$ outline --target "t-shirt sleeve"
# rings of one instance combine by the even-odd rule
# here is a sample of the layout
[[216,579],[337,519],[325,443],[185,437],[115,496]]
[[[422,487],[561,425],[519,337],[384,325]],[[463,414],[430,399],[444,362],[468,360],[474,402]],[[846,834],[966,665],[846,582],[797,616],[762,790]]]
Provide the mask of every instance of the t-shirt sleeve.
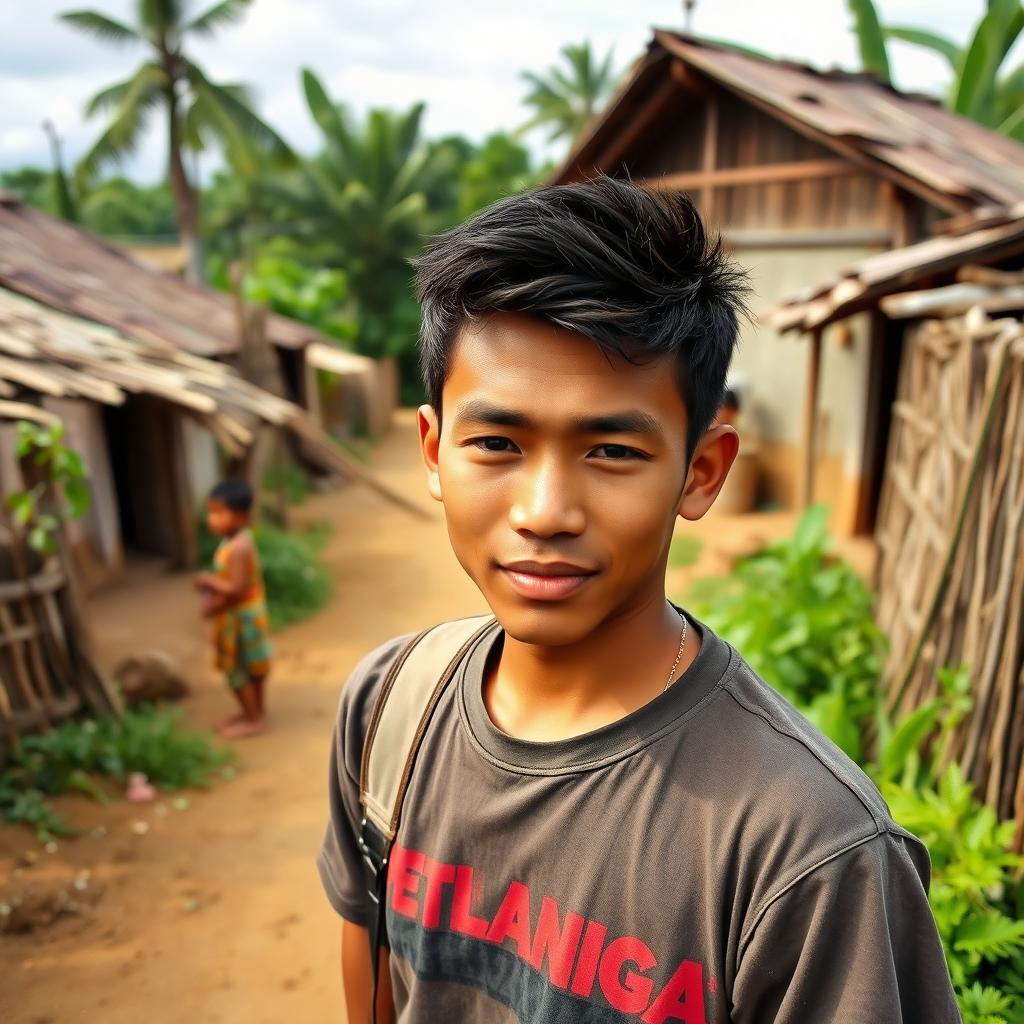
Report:
[[320,878],[329,901],[337,913],[350,922],[366,927],[370,920],[369,899],[365,891],[362,863],[357,843],[360,831],[361,812],[359,802],[359,768],[367,725],[384,677],[393,661],[409,638],[405,635],[390,641],[373,651],[353,670],[342,692],[331,742],[328,779],[328,822],[317,862]]
[[957,1024],[961,1021],[927,895],[930,873],[927,852],[913,837],[885,831],[814,868],[769,902],[742,945],[732,995],[734,1024],[806,1024],[810,1022],[841,1022],[845,1024]]

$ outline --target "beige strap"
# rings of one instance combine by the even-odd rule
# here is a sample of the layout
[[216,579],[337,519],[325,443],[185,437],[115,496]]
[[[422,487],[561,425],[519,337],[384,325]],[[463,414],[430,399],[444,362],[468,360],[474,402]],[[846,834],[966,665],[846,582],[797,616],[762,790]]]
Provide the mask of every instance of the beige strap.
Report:
[[398,656],[385,679],[367,730],[361,767],[360,794],[364,814],[390,842],[397,832],[402,803],[419,746],[435,706],[463,657],[472,645],[495,621],[494,616],[484,615],[443,623],[418,635]]

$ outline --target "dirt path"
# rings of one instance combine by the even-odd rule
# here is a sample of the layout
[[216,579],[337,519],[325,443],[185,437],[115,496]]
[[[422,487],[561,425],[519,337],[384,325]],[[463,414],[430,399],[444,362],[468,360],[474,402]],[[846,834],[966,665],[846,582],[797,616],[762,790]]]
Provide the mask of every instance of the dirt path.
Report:
[[[312,499],[296,513],[307,520],[329,519],[335,527],[325,555],[336,581],[336,597],[326,611],[278,636],[271,691],[272,731],[238,747],[238,776],[206,792],[188,794],[189,808],[177,811],[168,799],[158,805],[97,807],[83,800],[65,800],[61,806],[72,820],[88,829],[102,822],[107,834],[60,842],[57,852],[18,868],[18,856],[38,848],[25,830],[0,829],[0,886],[20,888],[45,887],[56,879],[70,887],[83,868],[91,872],[85,892],[72,894],[87,905],[86,912],[22,936],[0,936],[0,1020],[8,1024],[179,1024],[183,1021],[259,1024],[341,1021],[337,958],[338,923],[322,896],[313,863],[324,825],[326,751],[339,689],[350,668],[368,648],[394,635],[445,617],[483,611],[481,600],[450,553],[441,518],[418,522],[360,487]],[[184,708],[191,723],[206,727],[228,708],[226,695],[208,668],[188,579],[135,566],[133,583],[97,596],[94,606],[107,665],[126,651],[154,645],[181,658],[196,689]],[[411,420],[406,413],[398,428],[375,448],[374,469],[385,479],[413,494],[424,494]],[[150,826],[145,836],[131,830],[139,819]]]
[[[189,794],[187,809],[179,810],[167,799],[139,810],[123,803],[104,808],[78,798],[63,801],[60,808],[87,832],[27,866],[19,859],[40,849],[23,829],[0,829],[0,893],[61,884],[86,910],[26,935],[0,937],[0,1020],[7,1024],[180,1024],[280,1024],[286,1020],[312,1024],[343,1020],[337,966],[338,923],[322,896],[313,863],[324,825],[326,752],[340,685],[361,654],[388,637],[449,617],[484,611],[483,603],[451,554],[440,515],[418,522],[360,487],[350,487],[312,500],[295,513],[297,518],[332,521],[334,531],[324,555],[336,582],[336,598],[322,614],[279,635],[270,694],[272,729],[266,736],[238,746],[238,776],[206,792]],[[182,660],[195,691],[184,707],[190,723],[207,727],[228,708],[228,697],[208,668],[189,578],[144,565],[133,567],[132,578],[93,602],[106,666],[128,651],[158,646]],[[791,529],[791,516],[710,518],[685,528],[706,541],[700,561],[692,570],[670,572],[670,591],[679,595],[692,573],[724,571],[732,554]],[[386,480],[427,502],[410,413],[403,413],[395,430],[374,449],[374,469]],[[83,893],[71,886],[83,870],[90,872]],[[149,827],[143,836],[132,830],[140,820]],[[106,834],[87,831],[100,824]]]

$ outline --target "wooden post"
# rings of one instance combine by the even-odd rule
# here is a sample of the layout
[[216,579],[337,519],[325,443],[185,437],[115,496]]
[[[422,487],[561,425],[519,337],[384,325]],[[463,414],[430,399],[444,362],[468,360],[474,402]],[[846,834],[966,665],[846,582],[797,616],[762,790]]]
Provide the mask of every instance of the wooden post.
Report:
[[822,344],[822,327],[815,327],[811,333],[805,404],[805,427],[804,458],[801,503],[803,509],[807,508],[813,503],[817,446],[817,428],[818,396],[820,380]]
[[[708,100],[706,105],[704,138],[703,147],[703,172],[709,176],[713,174],[717,166],[718,112],[718,102],[716,97],[712,96]],[[701,188],[700,197],[701,212],[706,223],[710,223],[713,219],[714,213],[714,199],[715,193],[713,185],[707,184]]]

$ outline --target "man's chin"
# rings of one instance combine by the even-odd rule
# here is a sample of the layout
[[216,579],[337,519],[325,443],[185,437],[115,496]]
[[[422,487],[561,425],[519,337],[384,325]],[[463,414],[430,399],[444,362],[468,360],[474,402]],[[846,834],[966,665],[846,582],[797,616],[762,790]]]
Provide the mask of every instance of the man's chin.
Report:
[[572,602],[538,602],[526,605],[504,601],[489,602],[499,623],[508,636],[521,643],[545,647],[561,647],[579,642],[594,632],[593,617],[578,607],[572,607]]

